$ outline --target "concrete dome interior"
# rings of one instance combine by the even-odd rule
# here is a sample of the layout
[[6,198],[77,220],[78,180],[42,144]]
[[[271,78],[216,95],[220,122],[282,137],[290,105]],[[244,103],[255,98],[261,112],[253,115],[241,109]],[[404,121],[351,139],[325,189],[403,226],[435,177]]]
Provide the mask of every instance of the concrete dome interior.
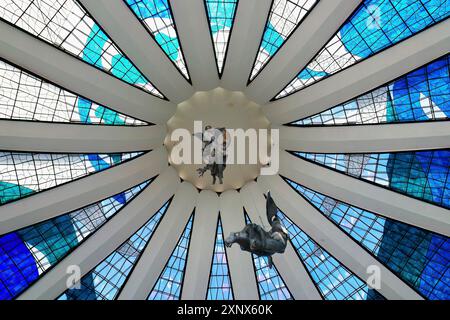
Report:
[[[0,0],[0,300],[188,300],[450,300],[449,266],[450,262],[450,97],[450,5],[448,0],[274,0],[46,0]],[[229,164],[223,172],[223,184],[214,184],[209,172],[199,177],[197,170],[204,164],[175,164],[172,151],[180,144],[170,138],[179,129],[185,129],[192,138],[195,120],[214,128],[272,130],[262,143],[271,153],[256,164]],[[290,235],[284,253],[273,254],[273,267],[268,257],[225,246],[226,237],[252,223],[270,227],[266,212],[267,190],[277,205],[277,218]],[[263,175],[260,171],[276,159],[278,171]]]

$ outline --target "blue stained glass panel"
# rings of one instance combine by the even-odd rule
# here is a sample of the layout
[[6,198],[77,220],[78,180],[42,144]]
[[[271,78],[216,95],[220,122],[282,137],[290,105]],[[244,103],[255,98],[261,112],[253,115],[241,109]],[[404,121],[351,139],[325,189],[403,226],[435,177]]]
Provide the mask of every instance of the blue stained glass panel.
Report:
[[148,125],[148,123],[135,119],[95,103],[83,97],[77,95],[39,78],[19,68],[13,66],[4,61],[0,61],[0,119],[6,119],[70,123],[75,123],[103,125],[122,125],[135,126]]
[[179,300],[181,297],[181,293],[184,277],[190,240],[194,217],[194,214],[192,214],[181,236],[164,269],[156,283],[147,300]]
[[331,154],[293,153],[297,156],[328,167],[359,179],[365,180],[390,189],[403,194],[441,206],[446,208],[450,208],[450,150],[446,149],[442,150],[388,153],[358,154]]
[[422,31],[426,28],[436,24],[450,16],[450,0],[401,0],[397,1],[385,0],[365,0],[320,52],[275,98],[279,99],[291,94],[347,68],[362,60],[369,58],[382,50],[390,47]]
[[450,55],[445,56],[399,78],[370,92],[320,113],[290,124],[300,126],[344,125],[410,122],[440,120],[447,120],[450,115]]
[[164,52],[180,71],[186,79],[189,79],[189,75],[181,48],[176,28],[170,6],[169,0],[125,0],[129,7],[140,21],[145,25],[147,29],[154,38]]
[[376,291],[368,287],[369,286],[327,252],[297,226],[286,216],[280,211],[278,211],[278,216],[288,231],[293,245],[319,291],[325,300],[382,300],[385,298]]
[[63,1],[53,0],[42,1],[38,0],[5,0],[0,3],[0,18],[49,43],[116,77],[128,83],[146,91],[158,97],[163,98],[162,94],[150,83],[124,55],[120,50],[76,0],[67,0]]
[[302,186],[289,179],[285,179],[290,185],[325,216],[375,256],[381,262],[403,280],[428,299],[446,300],[450,299],[450,238],[390,219],[342,202]]
[[214,46],[219,74],[222,74],[224,64],[228,46],[229,39],[234,21],[238,0],[205,0],[208,18]]
[[250,77],[250,81],[254,79],[269,61],[278,51],[288,38],[302,22],[306,16],[314,7],[319,0],[275,0],[272,5],[267,23],[266,24],[259,50]]
[[153,215],[151,219],[125,242],[97,266],[82,278],[78,284],[79,288],[74,288],[66,290],[57,300],[115,300],[123,287],[133,268],[137,263],[169,206],[169,201],[162,208]]
[[233,295],[231,279],[229,271],[228,262],[224,242],[222,224],[220,219],[219,219],[216,233],[216,237],[212,262],[209,282],[207,294],[207,300],[233,300]]
[[0,300],[7,300],[15,298],[41,277],[47,271],[59,262],[108,221],[121,209],[143,190],[151,181],[147,181],[124,192],[83,208],[8,234],[0,236]]

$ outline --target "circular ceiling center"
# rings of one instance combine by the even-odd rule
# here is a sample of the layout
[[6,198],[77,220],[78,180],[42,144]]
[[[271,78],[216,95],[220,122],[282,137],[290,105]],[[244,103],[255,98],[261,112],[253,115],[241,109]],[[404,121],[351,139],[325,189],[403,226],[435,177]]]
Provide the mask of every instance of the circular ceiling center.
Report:
[[[216,192],[222,192],[229,189],[239,189],[249,181],[254,180],[260,173],[262,164],[267,164],[268,157],[260,156],[259,150],[255,156],[255,145],[258,151],[262,144],[266,144],[265,148],[270,151],[270,123],[263,113],[260,105],[251,101],[241,92],[228,91],[222,88],[218,88],[205,92],[197,92],[189,99],[179,104],[175,114],[167,123],[168,132],[165,141],[165,145],[169,153],[169,162],[176,169],[183,180],[190,182],[198,188],[212,190]],[[209,142],[204,131],[206,126],[216,129],[225,129],[234,131],[235,136],[227,134],[227,163],[223,171],[223,179],[221,184],[218,177],[213,185],[214,180],[211,170],[206,170],[202,177],[198,174],[198,169],[205,168],[206,164],[195,160],[194,152],[203,151],[203,155],[207,152],[203,149]],[[187,148],[189,148],[192,156],[184,158],[192,160],[181,163],[175,159],[180,153],[181,148],[184,157]],[[178,136],[182,132],[190,133],[183,136],[190,141],[185,141]],[[245,144],[239,143],[237,139],[244,139]],[[253,140],[256,132],[258,141]],[[267,132],[267,136],[261,133]],[[242,133],[247,134],[243,138]],[[229,143],[232,138],[233,144]],[[237,161],[239,156],[241,161]],[[242,157],[246,159],[242,162]],[[230,152],[231,148],[235,151]]]

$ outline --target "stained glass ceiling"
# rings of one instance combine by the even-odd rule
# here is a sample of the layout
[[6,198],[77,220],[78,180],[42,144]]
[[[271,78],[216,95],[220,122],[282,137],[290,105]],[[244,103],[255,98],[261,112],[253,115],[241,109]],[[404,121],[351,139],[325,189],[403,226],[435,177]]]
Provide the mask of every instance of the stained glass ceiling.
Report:
[[387,123],[412,122],[440,120],[447,120],[450,115],[450,56],[447,55],[418,69],[403,76],[396,80],[349,101],[318,114],[290,124],[300,126],[343,125],[353,125]]
[[190,79],[188,69],[186,64],[173,17],[172,11],[168,0],[124,0],[136,16],[145,26],[149,32],[168,57],[176,66],[186,79]]
[[447,18],[450,14],[450,4],[448,0],[437,0],[425,1],[421,0],[403,1],[379,0],[365,0],[317,55],[280,93],[276,95],[275,99],[283,98],[349,67],[426,29]]
[[60,1],[56,0],[1,0],[0,5],[0,18],[43,40],[73,55],[87,63],[96,67],[134,86],[144,90],[158,97],[164,97],[128,59],[79,3],[75,0]]
[[167,202],[164,206],[153,215],[149,221],[136,232],[132,236],[91,271],[84,276],[78,284],[79,288],[71,288],[65,291],[57,300],[113,300],[117,298],[129,275],[139,260],[168,208],[170,204]]
[[[450,299],[450,242],[444,231],[424,230],[417,226],[385,216],[382,207],[368,211],[342,201],[332,192],[326,195],[304,186],[305,180],[285,176],[277,204],[294,200],[283,193],[291,192],[307,206],[315,209],[318,217],[360,246],[355,255],[366,253],[389,270],[396,281],[403,284],[410,297],[430,299]],[[153,177],[143,177],[140,184],[133,183],[93,203],[82,203],[76,211],[62,210],[47,220],[25,226],[16,219],[17,227],[7,234],[0,234],[0,299],[15,299],[30,292],[31,286],[47,281],[44,275],[106,225],[121,217],[121,210],[143,199],[140,193],[155,186]],[[102,256],[90,270],[85,270],[79,282],[80,289],[64,289],[57,293],[59,300],[113,300],[118,298],[141,260],[150,250],[153,235],[161,233],[179,239],[174,247],[161,249],[167,258],[160,270],[155,270],[155,283],[149,283],[141,299],[158,300],[181,299],[186,278],[200,276],[188,274],[186,267],[193,259],[189,251],[198,249],[191,239],[195,231],[194,212],[188,218],[185,206],[172,206],[171,197],[185,196],[175,188],[166,194],[143,221],[116,243],[122,243]],[[330,40],[308,65],[276,98],[281,98],[315,84],[447,19],[450,13],[450,0],[364,0]],[[420,67],[367,92],[359,92],[349,102],[335,101],[324,107],[322,112],[299,119],[288,119],[291,126],[318,126],[326,136],[329,126],[390,124],[387,129],[407,122],[448,121],[450,110],[450,56],[441,52]],[[124,54],[82,5],[83,1],[69,0],[0,0],[0,19],[118,79],[161,98],[165,98]],[[373,150],[363,153],[310,153],[299,150],[288,150],[299,158],[341,173],[370,185],[403,195],[407,201],[426,203],[430,211],[444,213],[450,208],[450,152],[448,148],[436,147],[429,138],[430,147],[379,153]],[[17,66],[0,56],[0,120],[34,121],[78,124],[81,130],[90,125],[107,125],[137,127],[151,124],[151,115],[144,121],[113,110],[66,88],[60,87],[33,73],[32,66]],[[34,195],[104,171],[104,177],[111,171],[118,172],[125,161],[132,162],[145,152],[77,153],[32,152],[9,150],[0,150],[0,210],[24,203],[32,203]],[[334,251],[303,223],[307,218],[300,207],[277,213],[291,235],[289,244],[296,254],[295,259],[304,266],[306,278],[324,300],[379,300],[392,297],[389,290],[374,290],[361,278],[361,272]],[[209,236],[214,243],[208,253],[208,272],[200,275],[205,282],[204,292],[196,293],[200,298],[227,300],[242,297],[242,284],[233,280],[237,259],[249,258],[251,279],[242,279],[254,287],[254,297],[266,300],[285,300],[297,298],[298,290],[289,290],[302,285],[285,276],[288,271],[276,264],[269,269],[268,259],[243,252],[231,255],[224,245],[224,236],[230,232],[230,220],[235,218],[217,208],[209,222],[215,225],[215,233]],[[320,0],[273,0],[265,26],[258,36],[261,40],[249,79],[253,80],[277,53],[299,26],[308,22],[307,16]],[[131,10],[186,79],[191,81],[169,0],[124,0],[126,10]],[[206,8],[198,16],[208,19],[219,76],[226,66],[226,58],[239,4],[239,0],[203,0]],[[162,225],[169,214],[184,214],[187,222],[182,232],[171,235]],[[243,205],[239,192],[236,199],[240,219]],[[158,180],[158,187],[169,188],[167,181]],[[411,212],[427,220],[428,213]],[[139,130],[143,128],[113,128],[120,130]]]
[[289,179],[285,179],[297,192],[342,230],[354,239],[397,275],[421,294],[430,299],[445,299],[449,287],[445,279],[450,261],[450,239],[446,237],[375,214],[347,204],[302,186]]
[[70,182],[74,180],[109,168],[122,162],[137,157],[143,153],[107,154],[63,154],[41,153],[9,152],[0,152],[0,205],[17,200],[54,187]]
[[210,27],[210,31],[212,36],[219,75],[222,75],[224,65],[232,28],[233,28],[234,20],[238,3],[238,0],[205,0],[206,9]]
[[267,23],[263,35],[260,46],[249,80],[252,81],[261,71],[270,60],[278,51],[285,42],[301,23],[308,13],[312,10],[319,0],[275,0],[272,5]]
[[148,185],[150,180],[133,188],[83,208],[2,236],[0,238],[0,300],[11,299],[17,296],[46,273],[49,269],[53,267],[113,217]]
[[122,114],[93,102],[88,99],[61,88],[8,63],[0,60],[0,119],[4,119],[69,123],[94,124],[136,126],[147,125],[147,123]]

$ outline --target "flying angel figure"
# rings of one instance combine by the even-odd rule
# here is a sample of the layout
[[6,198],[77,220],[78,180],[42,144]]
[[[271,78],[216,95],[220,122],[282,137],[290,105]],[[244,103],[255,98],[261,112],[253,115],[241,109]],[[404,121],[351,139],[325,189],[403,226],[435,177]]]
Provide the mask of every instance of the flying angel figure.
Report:
[[268,231],[259,225],[252,223],[246,225],[243,231],[231,233],[225,240],[225,246],[230,247],[235,243],[239,243],[241,250],[249,252],[259,256],[264,256],[268,257],[270,269],[273,266],[272,255],[276,253],[284,254],[289,236],[288,232],[277,216],[277,207],[269,191],[268,193],[266,203],[266,210],[267,218],[272,228]]

